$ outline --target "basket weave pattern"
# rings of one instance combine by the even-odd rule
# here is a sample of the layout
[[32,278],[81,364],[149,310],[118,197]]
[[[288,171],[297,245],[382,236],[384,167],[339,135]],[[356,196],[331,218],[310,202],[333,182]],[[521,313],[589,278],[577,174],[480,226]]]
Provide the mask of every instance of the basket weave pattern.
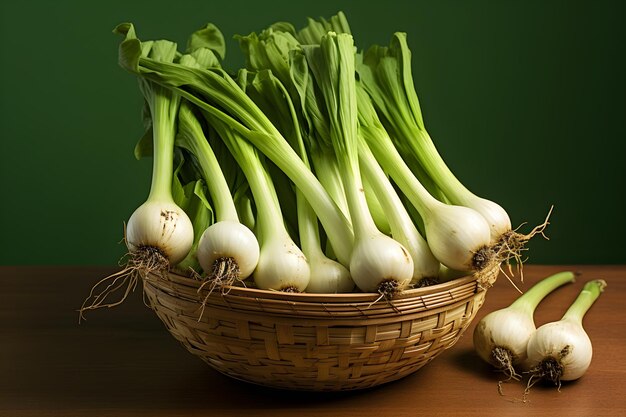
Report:
[[399,379],[414,372],[456,343],[484,302],[485,291],[479,290],[476,280],[465,278],[430,287],[406,291],[392,301],[376,301],[376,294],[340,294],[336,295],[290,294],[234,287],[225,294],[215,292],[209,295],[204,311],[201,316],[201,304],[208,292],[198,290],[201,282],[171,274],[168,279],[151,276],[144,281],[144,289],[148,302],[173,336],[191,352],[219,371],[234,378],[271,387],[304,390],[327,391],[362,389]]

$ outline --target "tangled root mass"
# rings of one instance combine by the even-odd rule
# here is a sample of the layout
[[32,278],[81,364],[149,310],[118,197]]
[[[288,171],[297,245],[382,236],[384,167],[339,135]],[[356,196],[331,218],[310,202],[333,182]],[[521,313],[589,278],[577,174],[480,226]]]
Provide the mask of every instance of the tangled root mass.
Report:
[[[479,286],[484,289],[490,288],[495,282],[501,271],[516,289],[521,293],[519,289],[512,280],[513,272],[513,264],[515,264],[519,273],[521,282],[523,282],[523,266],[524,260],[523,253],[529,249],[526,246],[527,242],[538,234],[546,239],[550,239],[543,233],[549,224],[549,218],[552,212],[553,207],[551,207],[543,223],[535,227],[527,234],[523,234],[518,231],[523,225],[502,235],[501,239],[494,246],[481,248],[475,253],[472,261],[473,267],[476,272],[474,274],[478,279]],[[502,264],[507,265],[508,272],[502,269]]]
[[[147,280],[151,274],[156,274],[165,277],[169,271],[170,265],[168,260],[159,249],[152,246],[140,246],[135,251],[127,253],[123,259],[128,258],[122,270],[106,277],[96,283],[93,287],[79,310],[79,322],[85,320],[84,313],[89,310],[93,310],[105,307],[110,308],[119,305],[125,301],[129,294],[135,290],[140,280]],[[118,301],[108,301],[109,297],[120,290],[124,292]]]
[[208,300],[211,294],[215,291],[219,291],[223,294],[227,294],[231,287],[240,277],[240,270],[238,265],[234,258],[230,257],[220,257],[214,261],[210,274],[205,279],[196,292],[200,293],[205,290],[208,290],[202,301],[200,315],[197,321],[200,321],[202,317]]

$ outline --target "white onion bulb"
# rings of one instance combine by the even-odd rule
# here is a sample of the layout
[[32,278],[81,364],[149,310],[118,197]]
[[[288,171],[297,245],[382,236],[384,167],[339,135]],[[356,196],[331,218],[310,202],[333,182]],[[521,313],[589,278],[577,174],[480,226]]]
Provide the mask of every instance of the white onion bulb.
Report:
[[540,281],[518,298],[508,307],[489,313],[479,321],[474,331],[473,338],[474,347],[477,353],[483,360],[512,377],[519,376],[515,368],[525,362],[527,358],[527,348],[529,340],[536,330],[533,314],[540,301],[557,288],[566,283],[574,281],[575,275],[568,271],[552,275]]
[[126,242],[130,252],[135,252],[141,248],[149,247],[158,249],[171,265],[175,265],[186,257],[193,245],[193,229],[192,222],[182,208],[177,205],[172,201],[149,199],[135,210],[128,221],[126,228]]
[[474,257],[477,251],[490,245],[491,239],[489,226],[484,218],[476,211],[467,207],[438,204],[431,212],[429,216],[424,216],[424,223],[428,243],[435,257],[443,264],[452,269],[463,271],[475,270]]
[[570,320],[562,320],[543,325],[532,335],[527,345],[528,363],[531,368],[542,366],[549,366],[550,361],[554,367],[555,375],[559,374],[558,379],[553,382],[579,379],[587,370],[592,360],[592,347],[591,340],[580,324]]
[[492,201],[477,196],[468,192],[467,198],[463,200],[463,205],[473,209],[482,215],[487,222],[490,228],[492,245],[493,244],[497,243],[505,234],[510,232],[512,228],[510,218],[507,212],[498,204]]
[[345,293],[353,290],[355,285],[347,268],[333,260],[323,256],[319,256],[314,259],[309,259],[311,268],[311,273],[309,283],[306,288],[306,292],[313,293]]
[[260,256],[260,251],[258,242],[252,231],[241,223],[233,221],[221,221],[215,223],[206,229],[201,237],[198,245],[197,254],[198,260],[202,268],[207,274],[211,274],[216,262],[222,259],[231,258],[237,265],[239,273],[238,279],[243,280],[250,276],[256,267]]
[[390,296],[385,289],[381,288],[381,284],[391,284],[395,292],[405,289],[411,281],[414,269],[413,261],[408,252],[403,246],[391,238],[381,233],[375,233],[357,240],[350,260],[350,273],[357,286],[365,292],[381,292]]
[[305,290],[309,282],[310,276],[310,268],[306,257],[295,243],[287,236],[282,236],[282,239],[279,234],[271,237],[261,248],[259,260],[256,268],[253,274],[254,281],[259,288],[293,292],[301,292]]
[[589,337],[583,328],[582,321],[585,314],[599,296],[606,286],[606,282],[602,280],[595,280],[587,283],[575,301],[567,311],[561,320],[545,324],[538,328],[529,340],[527,348],[528,362],[533,377],[547,379],[559,385],[561,381],[575,380],[583,376],[590,365],[592,357],[592,345]]

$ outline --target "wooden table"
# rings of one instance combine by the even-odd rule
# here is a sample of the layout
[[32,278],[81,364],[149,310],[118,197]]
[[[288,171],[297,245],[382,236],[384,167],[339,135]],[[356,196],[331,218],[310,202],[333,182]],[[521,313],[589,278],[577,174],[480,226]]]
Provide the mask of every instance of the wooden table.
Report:
[[113,269],[100,267],[4,267],[0,270],[0,416],[86,416],[220,416],[241,415],[304,416],[315,415],[338,416],[499,416],[626,416],[626,321],[626,266],[525,266],[525,288],[550,273],[569,269],[583,272],[575,284],[563,287],[548,297],[536,311],[536,325],[559,319],[587,279],[602,278],[608,282],[608,288],[585,317],[585,326],[594,346],[594,357],[588,373],[579,381],[564,384],[559,392],[554,386],[534,386],[526,403],[515,401],[522,396],[524,386],[510,383],[504,385],[505,397],[498,394],[497,383],[502,377],[480,361],[472,349],[471,333],[478,319],[491,311],[508,305],[518,294],[503,276],[489,292],[478,317],[458,344],[414,374],[394,383],[359,392],[333,393],[306,393],[273,390],[236,381],[218,373],[190,354],[171,337],[153,313],[144,306],[138,292],[118,308],[91,312],[87,322],[79,325],[76,311],[93,283]]

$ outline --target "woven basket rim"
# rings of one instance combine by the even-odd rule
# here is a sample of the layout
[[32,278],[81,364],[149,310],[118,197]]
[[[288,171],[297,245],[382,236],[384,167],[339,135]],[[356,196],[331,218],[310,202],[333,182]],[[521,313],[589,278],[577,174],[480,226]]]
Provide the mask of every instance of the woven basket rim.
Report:
[[[318,302],[323,303],[349,303],[370,302],[375,301],[380,298],[380,294],[376,293],[355,292],[347,293],[289,293],[277,291],[235,286],[226,286],[220,291],[215,291],[211,296],[221,296],[221,293],[226,293],[231,296],[236,296],[263,299],[286,301],[314,303]],[[394,296],[393,301],[419,297],[437,293],[446,292],[459,286],[477,281],[477,277],[473,276],[467,276],[448,281],[443,283],[431,285],[424,287],[405,290]],[[192,288],[198,288],[202,281],[188,277],[174,271],[170,271],[167,278],[177,284]]]

